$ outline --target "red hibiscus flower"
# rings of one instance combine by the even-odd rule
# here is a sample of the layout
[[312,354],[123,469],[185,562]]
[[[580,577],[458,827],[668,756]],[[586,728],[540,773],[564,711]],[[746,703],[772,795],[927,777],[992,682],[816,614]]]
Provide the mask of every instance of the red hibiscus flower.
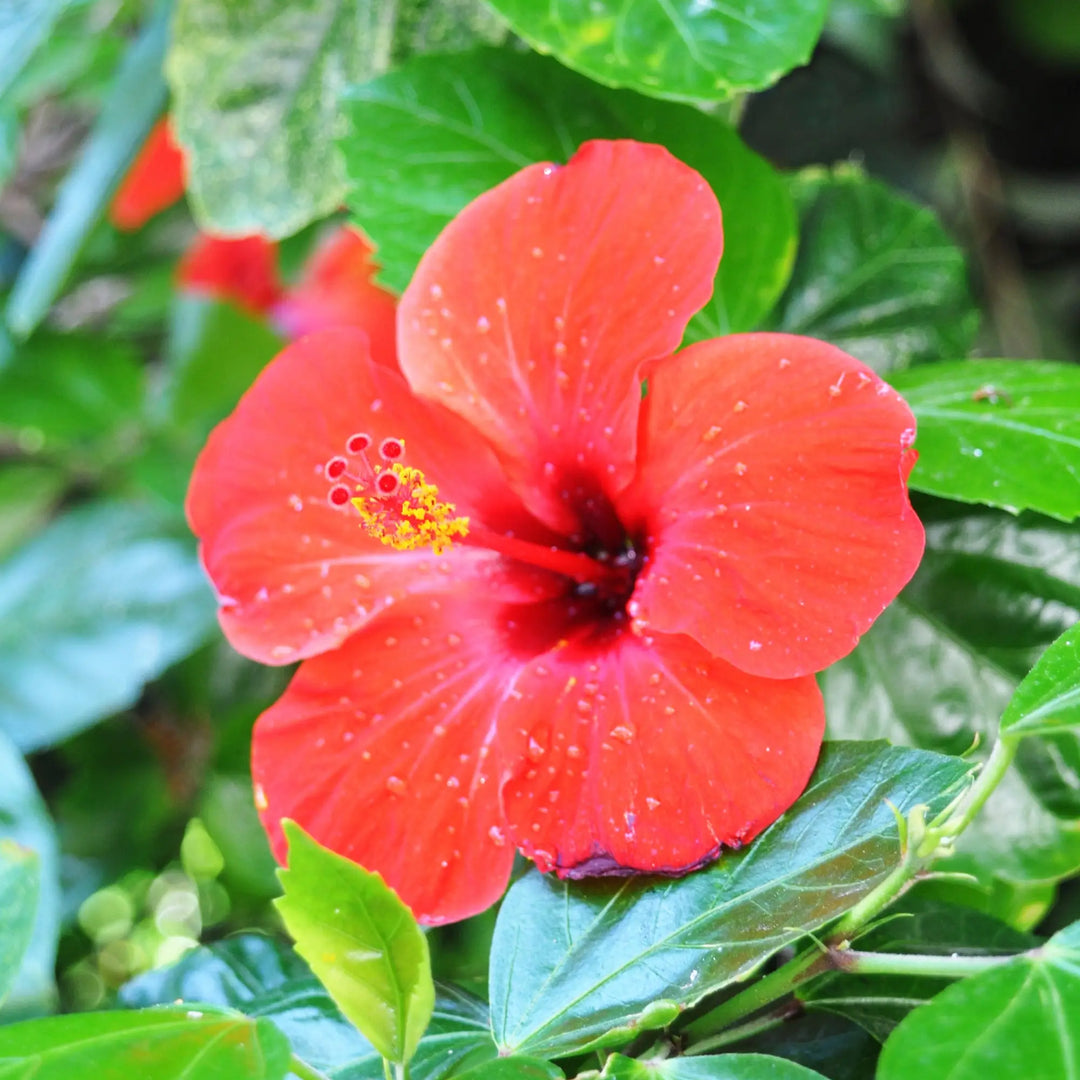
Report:
[[491,904],[505,888],[515,848],[560,876],[687,871],[754,837],[798,797],[814,765],[823,731],[823,705],[812,674],[845,654],[914,572],[924,537],[905,490],[915,423],[907,405],[867,367],[827,343],[780,334],[742,334],[678,350],[687,320],[709,298],[722,244],[719,206],[704,180],[658,146],[592,141],[564,167],[532,165],[466,207],[428,250],[398,307],[399,370],[370,361],[364,338],[343,330],[312,335],[284,350],[210,439],[193,474],[187,512],[221,602],[221,625],[238,650],[269,664],[304,660],[284,696],[257,721],[252,752],[257,805],[280,858],[280,818],[293,817],[323,843],[381,873],[428,924],[463,918]]

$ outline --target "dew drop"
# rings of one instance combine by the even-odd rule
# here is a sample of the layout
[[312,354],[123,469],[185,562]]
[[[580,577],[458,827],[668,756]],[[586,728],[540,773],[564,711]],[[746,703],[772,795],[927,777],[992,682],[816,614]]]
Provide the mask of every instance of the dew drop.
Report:
[[403,796],[406,792],[407,786],[404,780],[396,776],[389,776],[385,782],[386,789],[391,793],[398,796]]
[[291,508],[298,512],[302,511],[304,507],[303,499],[297,494],[289,494],[288,501]]
[[646,797],[645,800],[646,806],[651,810],[656,809],[660,804],[660,800],[652,797]]
[[530,760],[534,762],[541,760],[545,752],[544,748],[534,737],[530,737],[527,751],[527,755]]
[[738,400],[733,407],[733,412],[740,413],[746,410],[748,404],[743,400]]
[[736,474],[740,476],[744,475],[747,471],[747,465],[742,462],[738,462],[735,466],[735,470]]
[[618,725],[610,731],[611,736],[629,745],[633,741],[635,733],[633,729],[625,725]]
[[490,322],[487,317],[482,315],[477,319],[476,326],[477,331],[481,333],[487,333],[490,328]]
[[492,826],[489,830],[488,834],[493,844],[498,847],[504,846],[506,841],[504,831],[498,826]]
[[762,647],[762,643],[758,641],[754,640],[750,640],[748,644],[750,651],[760,651]]

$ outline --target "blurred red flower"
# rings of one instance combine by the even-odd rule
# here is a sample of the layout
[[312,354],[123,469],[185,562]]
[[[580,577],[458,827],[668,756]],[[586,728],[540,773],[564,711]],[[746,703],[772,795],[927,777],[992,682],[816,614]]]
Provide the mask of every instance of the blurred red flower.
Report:
[[241,652],[270,664],[304,660],[284,696],[258,720],[252,749],[257,805],[281,857],[280,818],[294,817],[322,843],[382,873],[424,922],[439,923],[482,911],[505,889],[515,847],[559,876],[686,871],[750,840],[789,806],[807,783],[823,734],[823,707],[813,674],[847,653],[916,569],[924,533],[906,495],[915,419],[902,399],[861,363],[824,342],[778,334],[743,334],[678,349],[688,318],[708,300],[723,243],[718,204],[702,178],[655,145],[591,142],[564,167],[532,165],[467,206],[426,253],[398,309],[400,371],[370,360],[364,337],[340,329],[312,335],[284,350],[210,438],[193,476],[187,512],[220,599],[223,630]]
[[[341,225],[324,238],[304,267],[299,281],[290,287],[279,277],[277,244],[262,235],[227,237],[201,233],[178,263],[177,280],[182,289],[229,301],[253,314],[266,317],[286,338],[293,339],[312,331],[333,326],[355,326],[369,336],[373,356],[381,362],[395,364],[395,298],[374,283],[376,267],[371,246],[357,230]],[[108,214],[115,227],[134,231],[184,195],[186,172],[183,151],[174,138],[168,116],[163,116],[155,125],[117,191]]]

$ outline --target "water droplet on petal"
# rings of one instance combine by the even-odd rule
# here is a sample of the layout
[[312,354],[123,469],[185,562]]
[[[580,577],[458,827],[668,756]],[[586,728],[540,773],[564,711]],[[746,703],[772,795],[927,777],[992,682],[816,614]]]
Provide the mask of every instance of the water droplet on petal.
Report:
[[391,793],[398,796],[403,796],[406,792],[407,786],[404,780],[396,776],[389,776],[385,782],[386,789]]

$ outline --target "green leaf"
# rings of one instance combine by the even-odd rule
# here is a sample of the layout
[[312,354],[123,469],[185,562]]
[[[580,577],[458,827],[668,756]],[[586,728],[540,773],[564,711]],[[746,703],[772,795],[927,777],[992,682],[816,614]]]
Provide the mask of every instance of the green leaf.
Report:
[[931,210],[913,203],[850,165],[830,171],[815,167],[798,174],[791,183],[801,218],[800,246],[789,285],[770,321],[773,329],[822,339],[842,348],[882,373],[920,362],[965,355],[972,346],[979,318],[968,288],[964,256],[941,227]]
[[177,299],[171,323],[168,362],[169,378],[163,392],[163,408],[172,424],[193,428],[203,435],[230,411],[267,363],[284,347],[284,341],[264,321],[230,304],[215,302],[199,296],[182,296]]
[[166,1008],[135,1012],[107,1012],[76,1014],[20,1023],[0,1028],[0,1080],[69,1080],[73,1077],[151,1077],[163,1080],[283,1080],[289,1069],[291,1054],[287,1041],[269,1021],[183,1008]]
[[[935,521],[936,508],[929,508],[926,555],[913,582],[876,622],[853,653],[821,674],[830,734],[840,738],[876,738],[959,754],[980,737],[983,754],[995,738],[999,719],[1036,655],[1080,617],[1080,562],[1072,530],[1047,519],[953,509]],[[1025,742],[1016,763],[961,839],[949,869],[973,873],[986,882],[996,874],[1017,882],[1054,881],[1080,869],[1080,747],[1073,733]]]
[[708,1057],[686,1057],[653,1061],[633,1059],[616,1054],[609,1058],[601,1075],[601,1080],[824,1080],[821,1074],[790,1061],[768,1055],[735,1053]]
[[1073,627],[1049,647],[1021,684],[1006,710],[1001,722],[1001,732],[1018,736],[1047,735],[1080,727],[1080,627]]
[[4,95],[39,46],[46,41],[51,30],[70,0],[7,0],[0,7],[0,98]]
[[6,320],[13,334],[24,339],[38,326],[60,291],[89,232],[102,213],[111,194],[150,129],[164,102],[165,89],[160,72],[168,31],[169,5],[162,3],[127,52],[79,160],[67,175],[39,238],[25,260],[7,301]]
[[[64,488],[64,479],[61,473],[51,467],[25,463],[9,465],[0,469],[0,561],[46,523]],[[0,376],[0,387],[4,382]]]
[[128,344],[69,335],[42,334],[19,350],[15,360],[0,376],[0,432],[7,432],[27,450],[53,452],[76,445],[84,452],[88,443],[100,443],[97,456],[130,444],[137,429],[144,391],[144,374],[136,351]]
[[[12,842],[35,854],[37,861],[36,905],[31,937],[15,981],[7,987],[9,992],[1,1015],[6,1018],[32,1015],[47,1011],[54,1006],[56,994],[54,975],[60,926],[61,893],[59,844],[53,824],[26,762],[10,740],[0,730],[0,843]],[[0,942],[7,935],[0,932]]]
[[794,258],[795,212],[783,180],[764,160],[749,150],[731,128],[691,108],[649,100],[632,93],[606,90],[546,59],[496,50],[481,50],[460,56],[415,59],[397,71],[349,91],[344,104],[353,130],[341,143],[352,188],[348,201],[358,223],[377,245],[384,283],[400,292],[406,286],[420,257],[445,225],[466,203],[530,163],[549,160],[565,161],[583,141],[594,138],[631,138],[661,143],[704,176],[718,196],[724,213],[725,249],[713,299],[691,325],[691,339],[752,328],[769,311],[785,285]]
[[644,3],[627,3],[622,0],[593,0],[586,4],[553,0],[490,0],[492,6],[506,17],[514,30],[540,52],[554,54],[560,61],[605,85],[627,87],[658,97],[680,100],[721,100],[736,92],[764,89],[788,71],[807,62],[822,29],[828,5],[826,0],[804,0],[796,5],[787,0],[732,0],[724,4],[702,3],[698,0],[648,0]]
[[984,1080],[988,1077],[1068,1078],[1080,1074],[1080,1043],[1076,1036],[1076,1017],[1080,1015],[1080,923],[1075,923],[1054,935],[1042,948],[1001,966],[961,980],[912,1013],[896,1029],[884,1045],[877,1080]]
[[9,840],[0,839],[0,1004],[14,985],[33,933],[39,890],[39,862],[35,853]]
[[531,872],[511,887],[499,913],[491,959],[492,1012],[494,1037],[503,1050],[553,1056],[626,1041],[639,1029],[663,1026],[706,995],[749,976],[772,954],[845,911],[889,873],[900,857],[895,821],[886,800],[905,811],[916,804],[944,805],[968,770],[959,760],[877,744],[827,744],[808,788],[793,807],[744,851],[726,853],[708,868],[678,880],[630,879],[572,883]]
[[[856,949],[884,953],[977,956],[1013,954],[1035,947],[1039,940],[980,912],[963,907],[904,900],[906,912],[898,917],[892,912],[888,921],[858,939]],[[854,1020],[882,1043],[911,1009],[929,1000],[950,984],[949,980],[924,976],[860,975],[833,972],[812,981],[798,990],[798,996],[807,1008],[829,1011]]]
[[[142,1007],[182,1000],[235,1008],[250,1016],[271,1019],[289,1040],[296,1054],[314,1067],[334,1074],[336,1080],[383,1080],[382,1057],[342,1014],[327,992],[293,950],[263,935],[244,934],[190,952],[171,968],[142,974],[120,990],[120,1002],[129,1007]],[[431,1024],[421,1039],[409,1069],[412,1080],[438,1080],[496,1057],[486,1004],[456,987],[439,984]]]
[[331,214],[340,204],[346,192],[345,172],[333,139],[340,131],[339,95],[346,83],[362,81],[386,70],[392,58],[416,49],[464,46],[477,35],[500,37],[502,30],[477,0],[459,0],[443,10],[429,0],[399,4],[399,0],[272,0],[226,5],[214,0],[179,0],[166,70],[174,94],[173,119],[189,158],[189,194],[196,215],[207,230],[229,234],[260,232],[278,238],[293,234],[312,220]]
[[500,1057],[460,1071],[454,1070],[452,1074],[455,1080],[562,1080],[564,1073],[556,1065],[541,1059],[520,1055],[511,1055],[506,1057]]
[[409,1062],[432,1015],[434,995],[427,941],[408,909],[379,876],[320,846],[293,822],[284,822],[289,847],[288,868],[279,872],[285,895],[274,902],[301,953],[342,1011],[386,1059],[401,1063]]
[[890,381],[907,399],[918,419],[917,446],[920,456],[909,483],[918,490],[969,503],[981,503],[1013,511],[1033,509],[1068,522],[1080,514],[1080,369],[1074,364],[1030,361],[983,360],[954,362],[896,374]]
[[0,565],[0,726],[24,752],[52,745],[97,720],[129,705],[137,698],[144,684],[204,641],[214,628],[215,604],[196,559],[194,547],[180,523],[141,506],[116,502],[91,504],[70,512]]

